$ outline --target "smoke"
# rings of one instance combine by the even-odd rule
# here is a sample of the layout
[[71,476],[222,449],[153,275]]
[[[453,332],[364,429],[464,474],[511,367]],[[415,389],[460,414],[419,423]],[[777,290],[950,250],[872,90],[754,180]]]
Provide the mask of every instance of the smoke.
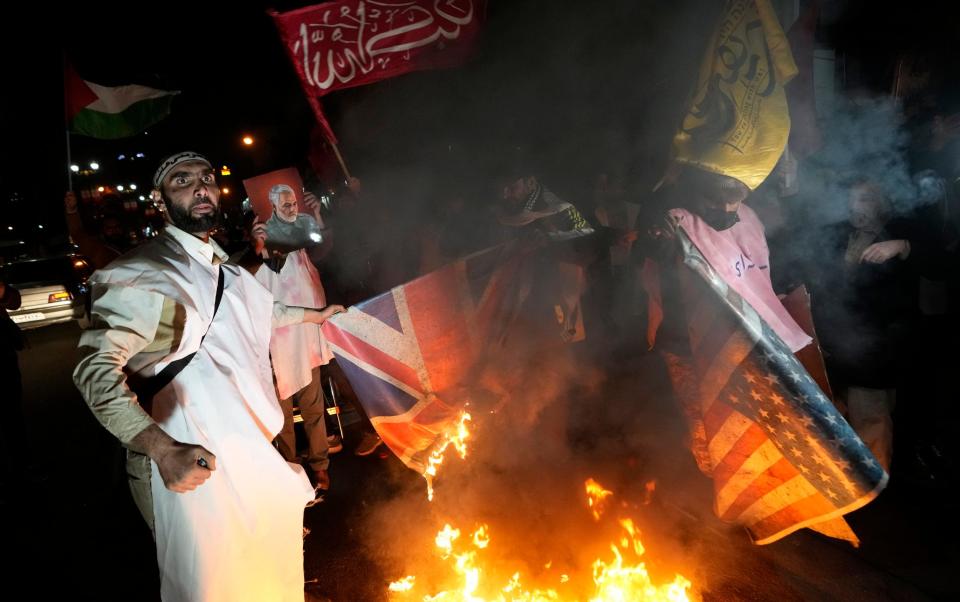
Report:
[[810,206],[808,227],[814,228],[845,221],[848,216],[848,196],[850,188],[858,181],[867,180],[876,184],[891,201],[897,214],[904,215],[916,208],[923,200],[912,182],[908,154],[910,140],[900,105],[893,99],[886,97],[853,97],[837,102],[835,110],[824,122],[823,129],[825,133],[823,147],[801,170],[801,195],[798,201]]
[[[492,4],[482,46],[472,63],[453,71],[417,73],[333,95],[326,104],[353,172],[364,180],[364,190],[355,210],[362,223],[354,236],[336,236],[342,255],[329,266],[332,277],[365,277],[364,270],[384,259],[398,268],[367,283],[374,293],[408,280],[427,268],[423,250],[433,239],[450,259],[506,238],[492,214],[499,194],[494,186],[499,163],[519,150],[544,184],[565,200],[575,203],[592,222],[590,198],[597,173],[614,173],[629,182],[628,199],[641,203],[666,166],[670,143],[721,4],[684,1],[664,5],[617,0],[553,10],[533,1]],[[588,326],[587,340],[573,345],[545,344],[534,325],[519,323],[511,334],[509,346],[475,392],[469,456],[463,462],[450,451],[437,480],[435,502],[427,503],[424,483],[398,478],[394,495],[369,507],[362,525],[370,553],[394,579],[411,574],[439,590],[435,535],[446,522],[460,529],[465,538],[481,523],[489,524],[492,543],[483,556],[510,574],[486,576],[502,586],[519,570],[525,586],[558,587],[560,574],[569,574],[581,590],[589,586],[594,558],[611,559],[609,545],[619,537],[618,517],[637,519],[648,554],[644,557],[656,581],[668,582],[676,571],[699,581],[699,567],[706,564],[702,534],[713,528],[711,484],[699,473],[685,444],[686,428],[675,406],[663,366],[655,355],[618,356],[607,347],[599,328]],[[591,517],[583,490],[585,480],[592,477],[614,492],[613,505],[600,523]],[[657,482],[650,504],[647,483]]]
[[[531,1],[489,4],[489,17],[474,58],[458,69],[414,73],[328,96],[324,101],[351,172],[378,189],[364,188],[364,216],[391,223],[398,236],[419,237],[424,229],[442,229],[449,238],[474,241],[467,252],[498,242],[502,233],[490,226],[490,211],[500,195],[494,183],[506,156],[520,151],[544,184],[565,200],[575,203],[591,221],[592,186],[598,173],[624,173],[633,200],[640,202],[664,171],[671,138],[692,84],[720,2],[705,12],[702,1],[684,0],[665,6],[619,0],[559,8]],[[421,252],[420,246],[362,234],[369,256],[392,256]],[[416,256],[402,259],[409,272],[388,280],[394,285],[416,276],[422,261]],[[446,207],[459,197],[467,207],[460,220],[439,220]]]
[[[620,540],[619,518],[635,519],[649,553],[643,558],[657,583],[668,583],[677,572],[698,580],[702,540],[692,534],[702,527],[712,499],[709,480],[698,473],[684,444],[685,428],[673,404],[670,386],[656,354],[613,360],[595,331],[582,343],[567,345],[549,342],[536,319],[520,319],[512,330],[509,340],[472,393],[469,453],[462,461],[450,451],[440,469],[434,502],[426,502],[423,482],[410,483],[387,501],[370,506],[362,524],[370,553],[393,579],[416,574],[418,586],[431,593],[451,587],[449,563],[440,562],[433,538],[445,523],[461,530],[461,542],[483,523],[489,526],[491,546],[481,553],[485,581],[503,587],[517,570],[525,587],[552,587],[585,599],[592,585],[592,562],[599,558],[611,562],[610,544]],[[594,521],[588,509],[583,485],[591,477],[614,493],[610,507],[600,521]],[[571,584],[561,589],[560,575],[570,575]],[[656,492],[649,492],[647,484],[656,481]]]

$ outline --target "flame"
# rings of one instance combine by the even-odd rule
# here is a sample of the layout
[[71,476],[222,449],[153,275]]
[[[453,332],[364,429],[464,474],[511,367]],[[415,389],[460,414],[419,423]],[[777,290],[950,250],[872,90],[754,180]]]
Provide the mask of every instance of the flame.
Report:
[[[456,581],[456,588],[422,596],[423,602],[554,602],[579,598],[560,595],[556,589],[524,589],[519,571],[515,571],[503,587],[484,583],[484,565],[480,554],[491,546],[490,530],[487,525],[479,525],[469,538],[460,539],[460,530],[446,523],[436,536],[435,541],[440,556],[451,569]],[[606,561],[597,558],[592,564],[593,589],[588,602],[689,602],[688,590],[692,587],[691,582],[678,573],[671,582],[660,585],[654,584],[641,558],[646,551],[640,538],[640,531],[631,518],[620,518],[618,522],[621,532],[617,540],[609,546],[613,556]],[[602,503],[613,494],[592,479],[584,483],[588,496],[588,505],[597,521],[602,513]],[[414,587],[414,576],[409,576],[391,584],[389,590],[410,601]],[[565,589],[572,580],[568,573],[553,577]],[[545,566],[548,571],[553,564],[550,560]],[[494,566],[485,571],[496,572]]]
[[501,590],[505,593],[511,593],[521,587],[519,578],[521,573],[515,572],[511,578],[510,582]]
[[[594,582],[596,586],[596,594],[589,602],[616,602],[639,601],[689,602],[687,591],[692,586],[691,582],[681,575],[676,575],[671,583],[658,586],[654,585],[643,562],[630,566],[625,566],[623,555],[615,545],[610,546],[615,558],[611,564],[599,559],[593,563]],[[644,553],[643,545],[633,532],[634,528],[630,520],[620,522],[628,536],[624,538],[633,543],[634,551],[638,557]],[[630,547],[623,544],[624,549]]]
[[390,583],[388,589],[392,592],[406,592],[412,590],[414,585],[415,577],[411,575]]
[[434,448],[427,460],[427,465],[424,471],[423,476],[427,483],[427,490],[428,500],[432,501],[434,496],[433,481],[437,474],[438,469],[444,460],[446,450],[452,443],[461,459],[466,459],[467,449],[466,441],[470,434],[465,424],[471,420],[471,415],[464,410],[461,414],[454,434],[446,433],[442,436],[441,441]]
[[480,549],[486,548],[490,544],[490,539],[487,525],[482,525],[473,533],[473,542],[476,547]]
[[435,539],[436,546],[442,551],[442,558],[447,558],[451,554],[454,541],[459,537],[460,533],[459,529],[454,529],[447,523],[442,530],[437,535]]
[[585,483],[585,488],[588,500],[587,501],[595,520],[599,521],[600,517],[605,509],[605,503],[607,498],[612,495],[612,492],[603,488],[600,484],[590,477]]

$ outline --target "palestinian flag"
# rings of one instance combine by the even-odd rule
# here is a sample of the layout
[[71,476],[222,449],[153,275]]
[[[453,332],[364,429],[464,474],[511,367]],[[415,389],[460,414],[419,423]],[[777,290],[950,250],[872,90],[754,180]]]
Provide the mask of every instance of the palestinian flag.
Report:
[[68,129],[75,133],[100,139],[116,139],[136,135],[168,115],[172,98],[180,92],[160,90],[138,85],[126,85],[114,87],[107,87],[84,80],[68,65],[65,72],[65,110]]

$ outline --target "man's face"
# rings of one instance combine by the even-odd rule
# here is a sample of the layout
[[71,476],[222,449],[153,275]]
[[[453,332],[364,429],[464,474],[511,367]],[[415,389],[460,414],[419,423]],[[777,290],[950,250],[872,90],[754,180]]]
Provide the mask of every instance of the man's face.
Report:
[[298,208],[296,196],[292,191],[280,191],[278,201],[276,205],[276,212],[280,218],[287,222],[295,222],[298,212]]
[[512,205],[524,202],[536,188],[536,178],[530,176],[516,179],[505,184],[502,190],[501,197],[505,202]]
[[722,196],[703,192],[697,193],[697,203],[700,208],[710,211],[731,213],[735,213],[745,199],[746,195],[736,199],[723,198]]
[[217,223],[219,215],[219,190],[212,167],[201,161],[189,161],[175,166],[161,184],[161,192],[166,204],[171,223],[189,233],[205,233]]
[[876,197],[874,192],[866,188],[862,188],[858,187],[851,190],[849,200],[850,224],[857,229],[867,229],[878,226],[881,221],[881,204]]
[[711,227],[717,231],[722,231],[732,227],[739,221],[738,210],[748,193],[741,190],[736,191],[721,189],[717,186],[708,185],[694,186],[692,190],[694,211]]

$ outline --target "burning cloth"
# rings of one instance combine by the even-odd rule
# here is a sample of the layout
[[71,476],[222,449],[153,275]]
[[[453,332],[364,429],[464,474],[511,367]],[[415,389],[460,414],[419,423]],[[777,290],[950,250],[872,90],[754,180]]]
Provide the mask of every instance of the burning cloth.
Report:
[[681,254],[677,275],[685,312],[689,348],[665,353],[677,395],[691,426],[693,452],[702,470],[714,479],[715,511],[721,519],[746,526],[756,544],[771,543],[805,526],[828,535],[857,543],[857,538],[841,516],[868,504],[886,486],[888,475],[792,352],[806,344],[805,340],[790,341],[799,329],[791,318],[788,329],[759,297],[757,309],[724,274],[707,259],[686,229],[690,224],[682,224],[675,231]]

